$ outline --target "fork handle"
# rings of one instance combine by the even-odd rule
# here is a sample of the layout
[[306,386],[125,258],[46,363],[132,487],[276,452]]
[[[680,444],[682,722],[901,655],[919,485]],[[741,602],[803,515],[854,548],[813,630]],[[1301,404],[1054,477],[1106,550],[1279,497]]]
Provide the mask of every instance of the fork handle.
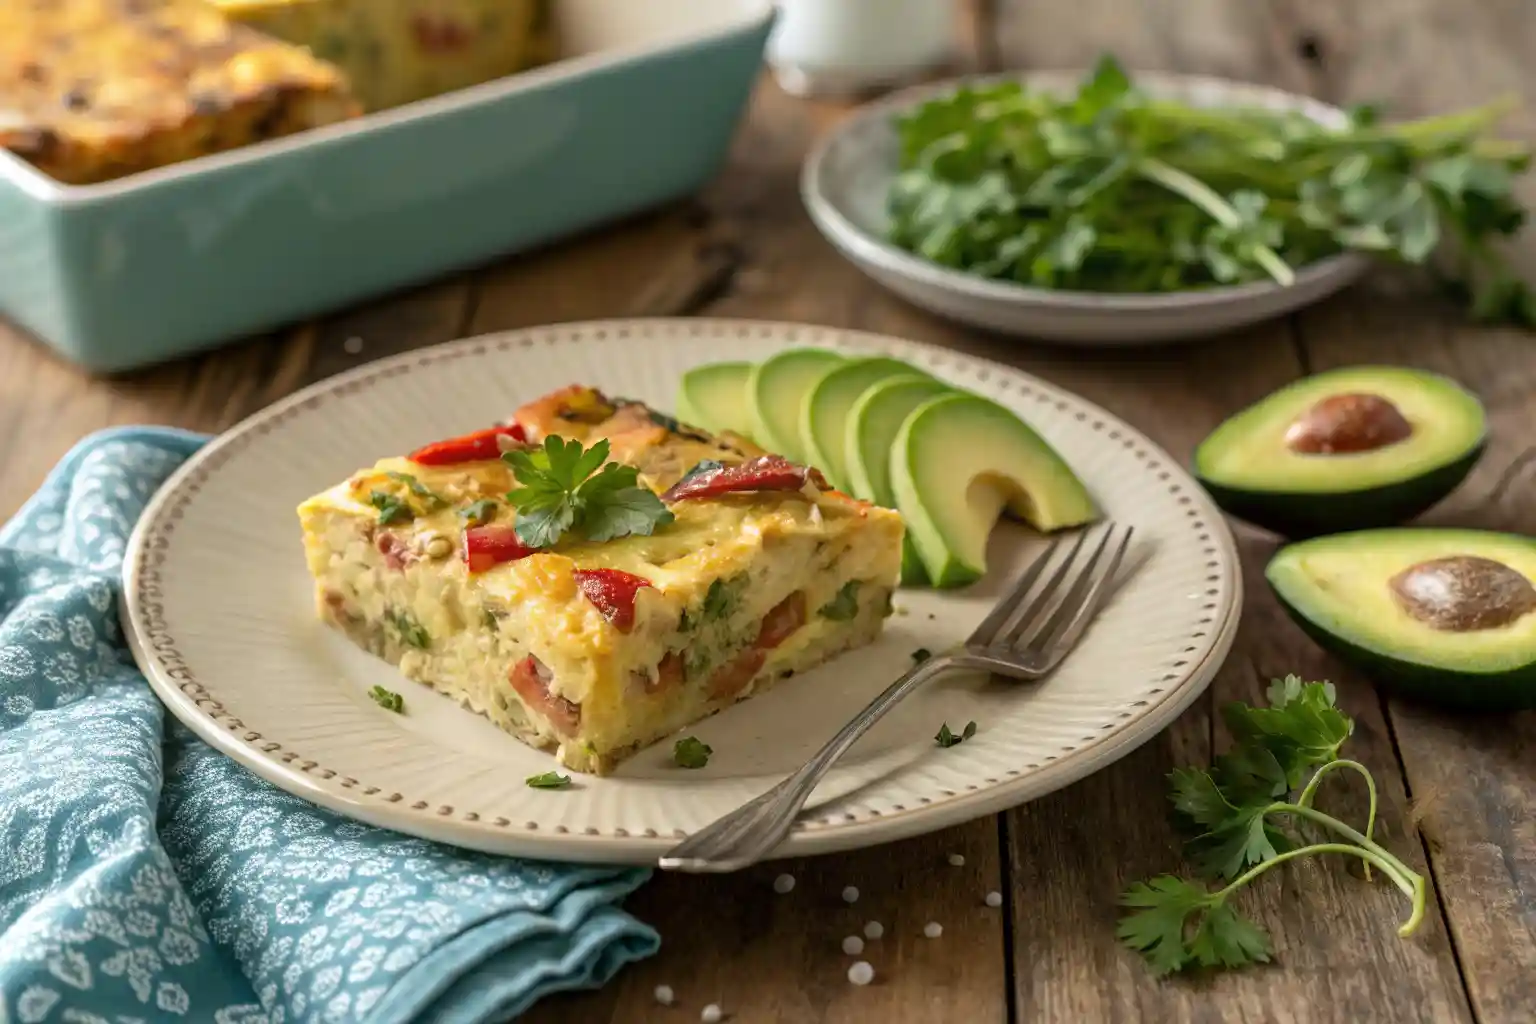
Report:
[[687,838],[658,861],[662,869],[702,872],[729,872],[755,863],[779,845],[790,830],[799,811],[831,766],[892,708],[920,686],[956,664],[955,654],[947,653],[930,658],[908,670],[853,718],[798,770],[760,796]]

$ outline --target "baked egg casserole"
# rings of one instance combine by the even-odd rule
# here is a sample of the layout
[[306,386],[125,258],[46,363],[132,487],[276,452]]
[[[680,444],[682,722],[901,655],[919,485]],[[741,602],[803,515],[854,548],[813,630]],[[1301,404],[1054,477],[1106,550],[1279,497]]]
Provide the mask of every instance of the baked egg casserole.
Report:
[[[403,673],[472,709],[575,771],[603,774],[636,751],[781,680],[876,638],[890,609],[901,563],[903,524],[899,514],[830,489],[818,472],[772,454],[733,434],[710,436],[635,402],[574,385],[530,403],[504,424],[383,460],[304,502],[298,510],[320,617]],[[550,478],[588,481],[565,506]],[[612,483],[603,521],[591,513],[601,488]]]
[[8,149],[60,182],[79,185],[104,181],[344,120],[362,113],[341,72],[304,49],[230,22],[211,6],[197,0],[9,0],[0,4],[0,148]]

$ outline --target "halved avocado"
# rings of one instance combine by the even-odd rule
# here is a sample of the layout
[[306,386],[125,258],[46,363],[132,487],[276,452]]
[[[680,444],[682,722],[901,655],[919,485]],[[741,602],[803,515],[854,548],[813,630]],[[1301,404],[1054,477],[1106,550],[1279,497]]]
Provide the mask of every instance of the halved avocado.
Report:
[[811,464],[822,470],[834,487],[847,492],[851,486],[848,471],[850,458],[845,447],[847,419],[855,404],[869,387],[891,377],[912,375],[919,372],[908,364],[892,358],[874,357],[850,360],[830,368],[818,379],[802,403],[800,426],[801,443]]
[[728,431],[751,437],[752,424],[747,395],[753,364],[744,360],[701,365],[686,371],[681,377],[675,406],[678,419],[717,434]]
[[1359,366],[1324,372],[1301,380],[1270,395],[1223,422],[1195,451],[1193,471],[1214,499],[1227,513],[1290,538],[1402,524],[1444,498],[1462,482],[1484,450],[1487,425],[1485,411],[1477,398],[1447,377],[1403,367]]
[[1409,528],[1359,531],[1293,543],[1278,550],[1266,569],[1266,578],[1291,616],[1317,643],[1386,687],[1428,702],[1475,710],[1504,710],[1536,707],[1536,552],[1536,539],[1496,532],[1452,529]]
[[754,367],[748,385],[748,398],[753,427],[750,433],[758,445],[803,464],[808,459],[800,438],[800,415],[804,398],[821,375],[844,359],[828,349],[801,348],[781,351]]
[[[844,446],[847,456],[848,474],[852,495],[888,508],[898,507],[891,484],[891,455],[896,438],[907,416],[928,400],[952,392],[949,387],[933,379],[913,373],[886,378],[865,390],[854,405],[846,420]],[[904,537],[901,582],[910,586],[920,586],[928,579],[909,531]]]
[[1082,483],[1054,449],[1010,410],[973,394],[953,393],[929,400],[908,415],[897,435],[891,455],[891,486],[929,579],[938,587],[955,587],[974,581],[986,572],[986,545],[996,520],[1005,509],[1042,532],[1084,524],[1098,518],[1098,510]]

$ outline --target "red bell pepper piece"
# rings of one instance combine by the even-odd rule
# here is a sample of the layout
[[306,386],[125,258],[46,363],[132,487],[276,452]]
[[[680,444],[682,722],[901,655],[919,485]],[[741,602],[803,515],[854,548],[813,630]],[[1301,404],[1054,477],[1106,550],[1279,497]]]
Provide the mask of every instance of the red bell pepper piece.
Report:
[[649,580],[623,571],[611,569],[594,569],[590,570],[574,570],[573,575],[578,586],[590,602],[622,633],[628,633],[634,626],[636,597],[641,589],[652,586]]
[[804,591],[796,591],[769,611],[762,621],[755,645],[758,649],[771,649],[780,645],[806,622],[807,614],[807,599]]
[[526,443],[526,435],[520,424],[500,425],[457,437],[428,444],[409,454],[407,459],[422,465],[436,466],[451,465],[466,462],[496,459],[500,457],[501,449],[499,438],[508,437],[519,443]]
[[548,687],[553,678],[550,670],[534,656],[528,656],[509,669],[509,684],[530,708],[545,716],[556,729],[563,734],[569,735],[579,728],[581,717],[581,706],[551,693]]
[[735,465],[705,470],[682,479],[661,496],[663,501],[672,502],[693,498],[713,497],[734,492],[800,490],[808,481],[823,491],[827,489],[826,481],[818,470],[794,463],[778,455],[766,455]]
[[513,526],[500,523],[468,528],[465,532],[463,554],[470,573],[485,572],[499,564],[520,559],[536,553],[536,549],[527,546],[519,539]]

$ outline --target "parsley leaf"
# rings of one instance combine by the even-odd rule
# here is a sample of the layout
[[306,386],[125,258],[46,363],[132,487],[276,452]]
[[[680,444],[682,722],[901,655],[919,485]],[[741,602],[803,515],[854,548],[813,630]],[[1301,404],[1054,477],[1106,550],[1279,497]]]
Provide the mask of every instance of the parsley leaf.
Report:
[[459,510],[458,514],[469,526],[481,526],[491,522],[495,519],[498,507],[497,503],[490,499],[480,499]]
[[397,713],[403,713],[404,709],[403,696],[376,684],[368,692],[369,697],[382,708]]
[[860,580],[850,580],[843,585],[833,599],[819,609],[818,614],[825,618],[835,621],[849,621],[856,617],[858,610],[858,595],[861,585]]
[[379,490],[372,490],[369,497],[369,503],[378,510],[378,523],[385,526],[414,519],[414,513],[402,497]]
[[1156,974],[1163,975],[1195,966],[1228,968],[1270,961],[1272,952],[1267,933],[1227,905],[1225,893],[1210,893],[1199,886],[1165,874],[1144,883],[1134,883],[1121,898],[1121,904],[1135,911],[1122,918],[1117,928],[1117,936],[1130,947],[1143,953]]
[[549,789],[558,789],[567,787],[571,781],[569,776],[560,774],[554,771],[544,773],[527,777],[526,785],[532,788]]
[[727,580],[717,579],[712,581],[706,593],[702,606],[702,621],[709,622],[728,617],[734,609],[741,589],[748,578],[742,576]]
[[572,530],[582,533],[589,541],[600,542],[628,535],[648,535],[674,518],[657,495],[639,484],[637,468],[607,461],[611,446],[605,438],[585,450],[580,442],[550,435],[542,448],[504,453],[503,458],[511,467],[520,486],[505,496],[517,511],[516,532],[524,543],[537,548],[553,546]]
[[946,749],[957,745],[965,740],[972,738],[977,733],[977,725],[975,721],[969,721],[960,734],[952,733],[946,722],[942,724],[941,728],[935,737],[935,741],[938,746]]
[[406,486],[412,495],[420,499],[425,510],[434,511],[444,508],[449,504],[446,500],[425,486],[413,475],[401,472],[389,471],[387,477]]
[[385,621],[394,628],[402,643],[421,650],[430,650],[431,638],[427,631],[409,611],[399,610],[390,610],[385,612]]
[[674,762],[681,767],[689,769],[704,768],[713,752],[711,747],[705,743],[692,736],[679,739],[674,746]]

